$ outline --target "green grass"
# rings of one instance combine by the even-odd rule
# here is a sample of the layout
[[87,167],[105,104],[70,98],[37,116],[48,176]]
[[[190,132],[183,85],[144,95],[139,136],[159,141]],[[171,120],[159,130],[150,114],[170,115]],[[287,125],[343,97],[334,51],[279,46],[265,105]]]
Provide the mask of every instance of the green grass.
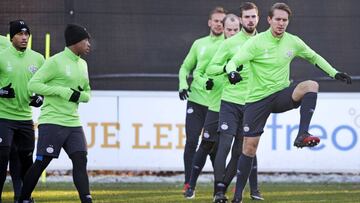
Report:
[[[182,202],[192,203],[199,202],[212,202],[212,184],[199,184],[196,191],[196,198],[193,200],[185,200],[181,193],[182,183],[93,183],[91,186],[92,195],[96,203],[101,203],[142,202],[140,203],[153,202],[175,203]],[[301,202],[312,203],[325,202],[323,203],[336,202],[342,203],[347,202],[351,203],[360,202],[360,183],[356,184],[338,184],[334,183],[330,184],[324,183],[296,183],[292,184],[286,183],[261,183],[260,187],[266,202],[287,203],[296,203]],[[70,203],[79,202],[76,190],[72,183],[54,183],[40,184],[40,182],[37,186],[33,196],[37,203]],[[5,186],[3,194],[3,203],[12,202],[13,196],[11,186],[8,182]],[[248,189],[244,193],[244,202],[255,202],[250,200]],[[232,194],[230,191],[229,195],[231,198]]]

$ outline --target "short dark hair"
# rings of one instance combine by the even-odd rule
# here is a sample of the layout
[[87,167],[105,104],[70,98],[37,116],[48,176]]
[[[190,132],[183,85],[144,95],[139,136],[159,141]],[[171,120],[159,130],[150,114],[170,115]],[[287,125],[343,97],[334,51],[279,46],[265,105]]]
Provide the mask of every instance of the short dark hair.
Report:
[[217,13],[221,13],[226,14],[227,12],[223,7],[219,6],[215,7],[209,14],[209,19],[211,19],[213,14]]
[[239,16],[241,19],[243,12],[244,11],[254,9],[256,9],[258,15],[259,13],[258,8],[254,3],[250,2],[245,2],[241,4],[240,7],[240,11]]
[[292,12],[290,8],[287,4],[283,3],[275,3],[270,9],[268,16],[271,18],[272,18],[274,14],[274,10],[279,9],[277,10],[282,10],[288,13],[289,17],[292,15]]
[[228,19],[232,22],[236,21],[236,19],[239,23],[240,25],[240,21],[238,17],[239,16],[234,15],[236,14],[230,13],[226,15],[222,22],[222,23],[225,28],[225,23],[227,19],[228,21]]

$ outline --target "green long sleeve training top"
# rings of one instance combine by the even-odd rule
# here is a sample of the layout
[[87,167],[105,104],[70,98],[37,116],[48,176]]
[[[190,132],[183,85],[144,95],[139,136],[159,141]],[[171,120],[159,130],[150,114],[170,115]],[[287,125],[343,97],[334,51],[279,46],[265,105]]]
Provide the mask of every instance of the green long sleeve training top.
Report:
[[70,102],[69,100],[73,92],[71,89],[78,90],[78,87],[82,88],[81,94],[78,102],[88,102],[90,98],[90,89],[87,65],[86,61],[82,59],[66,47],[65,50],[57,54],[46,60],[44,64],[29,82],[29,89],[38,94],[46,96],[42,107],[39,119],[39,124],[55,124],[70,127],[74,127],[81,126],[78,111],[78,103]]
[[188,100],[201,105],[208,106],[208,92],[204,88],[207,80],[204,76],[206,68],[212,57],[215,53],[218,47],[224,39],[224,35],[216,36],[212,36],[210,35],[199,39],[194,42],[179,71],[179,90],[186,89],[190,88],[187,82],[187,79],[193,70],[193,81],[192,81]]
[[218,113],[220,109],[221,100],[242,105],[245,104],[245,100],[248,93],[248,89],[247,85],[249,80],[249,70],[243,70],[241,75],[243,79],[242,81],[234,85],[230,84],[227,78],[227,74],[224,71],[224,67],[247,40],[252,36],[247,34],[243,29],[234,36],[225,40],[221,45],[214,56],[209,65],[208,69],[206,69],[206,75],[211,78],[214,78],[214,86],[213,90],[209,93],[211,99],[210,100],[209,109]]
[[258,101],[264,98],[289,86],[290,84],[289,77],[291,61],[297,56],[302,58],[319,67],[330,76],[334,77],[337,72],[327,61],[309,47],[297,36],[285,32],[281,38],[277,38],[273,36],[270,29],[248,40],[229,62],[226,67],[227,72],[235,71],[239,65],[249,62],[249,66],[244,66],[243,72],[244,71],[249,68],[252,73],[252,78],[249,83],[249,93],[245,103],[250,103]]
[[26,49],[25,51],[18,51],[12,45],[0,53],[0,88],[7,86],[11,83],[11,86],[14,90],[15,94],[15,98],[0,98],[0,118],[8,119],[13,120],[32,120],[32,113],[31,108],[29,105],[32,92],[28,90],[28,82],[33,76],[37,70],[41,67],[44,62],[44,58],[41,54],[34,51],[30,49]]

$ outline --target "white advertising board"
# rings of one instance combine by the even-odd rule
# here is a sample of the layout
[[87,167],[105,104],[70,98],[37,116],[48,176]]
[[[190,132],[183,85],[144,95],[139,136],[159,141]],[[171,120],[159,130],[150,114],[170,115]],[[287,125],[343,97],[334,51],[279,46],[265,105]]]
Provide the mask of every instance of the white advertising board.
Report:
[[[185,142],[185,129],[184,124],[185,120],[186,102],[178,100],[177,92],[113,91],[93,91],[91,101],[86,104],[80,104],[79,112],[88,143],[88,169],[93,170],[170,170],[183,171],[183,150]],[[307,172],[360,172],[360,146],[359,142],[360,126],[360,94],[354,93],[319,93],[317,107],[311,123],[310,132],[321,137],[321,143],[313,149],[298,149],[292,146],[293,141],[296,135],[299,121],[299,109],[280,114],[272,114],[269,118],[264,130],[257,153],[259,171],[272,172],[284,171]],[[63,150],[59,159],[52,162],[49,169],[71,169],[71,163]],[[203,170],[212,170],[209,161]],[[38,108],[34,114],[35,123],[39,114]]]

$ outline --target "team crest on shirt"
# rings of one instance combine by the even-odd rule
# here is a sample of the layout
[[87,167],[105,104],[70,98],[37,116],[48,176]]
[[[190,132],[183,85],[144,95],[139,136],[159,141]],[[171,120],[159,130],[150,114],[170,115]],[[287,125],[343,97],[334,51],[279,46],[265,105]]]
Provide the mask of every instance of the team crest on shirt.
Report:
[[204,55],[205,51],[206,51],[206,47],[205,46],[200,49],[200,54],[201,56]]
[[9,72],[10,72],[14,69],[13,68],[11,64],[10,61],[7,62],[7,66],[6,70]]
[[286,55],[288,58],[292,58],[294,56],[294,52],[292,50],[288,50],[286,53]]
[[33,74],[39,69],[35,66],[33,64],[32,66],[31,64],[28,68],[29,72]]
[[71,74],[71,69],[70,65],[66,65],[65,69],[66,73],[66,75],[70,76]]
[[269,58],[269,51],[270,50],[266,49],[264,51],[264,58]]

